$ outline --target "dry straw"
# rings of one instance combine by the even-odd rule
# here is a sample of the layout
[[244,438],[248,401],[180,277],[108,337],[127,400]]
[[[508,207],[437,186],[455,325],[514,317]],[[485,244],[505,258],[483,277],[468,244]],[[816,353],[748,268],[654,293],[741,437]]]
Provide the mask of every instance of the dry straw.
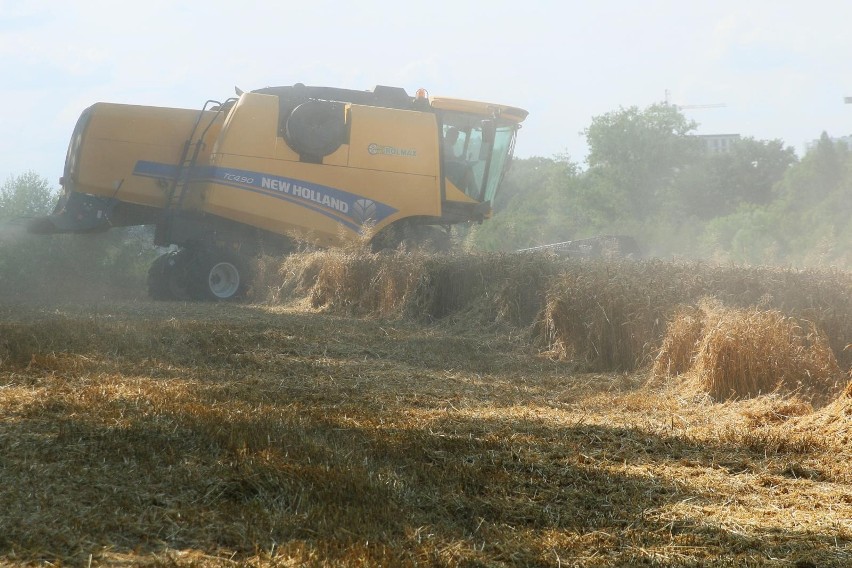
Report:
[[[700,405],[616,374],[577,375],[529,350],[515,330],[488,330],[334,317],[266,306],[136,302],[9,310],[0,305],[0,395],[2,459],[0,470],[0,562],[8,565],[259,566],[546,566],[851,565],[849,464],[852,387],[831,405],[811,414],[806,400],[778,395],[739,402]],[[510,289],[509,272],[495,270],[470,279],[496,307]],[[596,296],[611,318],[619,304],[638,320],[654,310],[638,311],[644,291],[625,288],[630,302]],[[620,278],[598,267],[568,263],[568,269],[600,271],[599,278]],[[305,270],[304,294],[317,284]],[[508,264],[513,272],[532,265]]]
[[817,404],[823,404],[835,396],[842,383],[842,373],[825,337],[809,322],[801,321],[773,310],[725,308],[717,302],[704,300],[698,308],[682,308],[670,324],[660,352],[655,361],[654,371],[657,376],[672,376],[688,372],[692,373],[704,391],[717,401],[735,398],[746,398],[775,392],[796,393]]
[[552,276],[559,271],[559,266],[546,257],[537,255],[481,254],[466,254],[447,256],[433,255],[427,260],[412,303],[408,307],[409,316],[437,319],[462,314],[473,316],[479,322],[498,321],[524,326],[534,322],[542,308],[546,291]]
[[379,254],[363,250],[327,252],[323,258],[324,262],[317,269],[308,272],[309,279],[305,281],[303,273],[301,287],[309,290],[308,294],[312,307],[361,315],[387,316],[397,313],[405,303],[415,286],[419,277],[422,263],[422,254],[407,255],[400,252]]
[[[852,382],[851,380],[837,398],[825,407],[810,415],[804,417],[793,426],[796,431],[803,432],[819,432],[830,443],[847,451],[852,450]],[[848,460],[843,466],[848,468]]]
[[643,263],[604,261],[575,261],[569,263],[566,270],[548,291],[548,300],[545,313],[547,339],[556,355],[574,360],[590,370],[603,371],[613,370],[626,371],[632,370],[650,361],[665,331],[665,323],[672,310],[695,292],[694,274],[684,272],[679,279],[672,274],[673,265],[654,262]]
[[654,361],[653,372],[654,376],[676,376],[686,372],[693,366],[695,354],[702,338],[705,325],[705,315],[702,309],[692,306],[682,306],[676,311],[672,320],[668,325],[666,335],[663,340],[661,349]]
[[289,256],[278,270],[282,281],[271,287],[270,299],[276,302],[299,301],[307,298],[312,308],[353,315],[436,320],[448,317],[470,316],[478,322],[499,321],[523,326],[531,324],[541,311],[550,277],[560,269],[551,259],[537,255],[471,254],[449,255],[399,251],[375,253],[365,249],[306,253]]
[[675,317],[684,306],[694,306],[705,297],[714,297],[722,305],[742,309],[753,307],[776,310],[788,316],[811,322],[819,334],[826,338],[835,356],[843,367],[852,365],[852,350],[844,352],[843,347],[852,335],[852,274],[833,271],[820,272],[757,268],[720,267],[693,263],[574,261],[548,290],[545,317],[547,339],[556,355],[576,361],[592,371],[634,370],[654,360],[658,371],[664,366],[676,373],[686,364],[683,353],[675,353],[669,345],[662,360],[657,356],[664,344],[667,320],[680,319],[675,335],[682,334],[682,340],[694,339],[700,321]]
[[[592,371],[631,371],[652,363],[676,374],[686,365],[685,352],[673,353],[671,345],[665,346],[667,322],[677,320],[683,328],[678,333],[693,337],[699,320],[686,320],[677,316],[684,306],[695,306],[703,297],[712,297],[725,306],[740,309],[755,307],[813,323],[814,332],[825,338],[842,368],[852,367],[852,350],[843,350],[852,337],[852,274],[844,272],[741,267],[656,261],[632,262],[612,260],[560,259],[543,255],[478,253],[440,255],[417,252],[374,253],[362,247],[344,250],[293,254],[281,264],[277,281],[269,284],[270,299],[276,302],[307,302],[315,309],[366,316],[403,317],[417,320],[460,319],[480,325],[500,322],[532,329],[534,338],[545,343],[552,354]],[[667,359],[657,358],[662,347]]]

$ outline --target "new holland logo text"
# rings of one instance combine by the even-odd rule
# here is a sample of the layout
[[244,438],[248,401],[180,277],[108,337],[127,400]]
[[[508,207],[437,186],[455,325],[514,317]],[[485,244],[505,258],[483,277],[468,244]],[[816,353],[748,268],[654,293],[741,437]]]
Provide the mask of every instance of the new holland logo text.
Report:
[[289,181],[261,176],[261,188],[308,200],[344,213],[349,212],[349,204],[344,200],[330,196],[317,189],[304,187]]
[[368,152],[372,155],[385,155],[407,157],[416,157],[416,149],[411,149],[399,148],[391,146],[380,145],[372,142],[368,147]]

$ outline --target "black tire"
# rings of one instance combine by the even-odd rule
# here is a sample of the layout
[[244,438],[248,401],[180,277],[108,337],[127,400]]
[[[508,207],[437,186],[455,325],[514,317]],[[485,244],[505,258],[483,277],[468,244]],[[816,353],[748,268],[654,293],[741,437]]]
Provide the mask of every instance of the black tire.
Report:
[[212,251],[199,253],[192,271],[192,287],[193,295],[196,299],[210,301],[223,301],[236,300],[244,298],[247,290],[250,277],[246,263],[235,255],[221,252]]
[[189,300],[189,277],[188,272],[191,259],[186,251],[172,251],[162,255],[155,260],[149,269],[147,277],[148,292],[151,299],[164,301],[173,300]]
[[288,144],[303,157],[321,158],[337,150],[346,139],[346,128],[343,104],[321,101],[308,101],[297,106],[287,119],[285,131]]
[[169,300],[168,288],[166,284],[165,272],[168,252],[156,258],[149,268],[147,275],[147,287],[149,297],[154,300]]

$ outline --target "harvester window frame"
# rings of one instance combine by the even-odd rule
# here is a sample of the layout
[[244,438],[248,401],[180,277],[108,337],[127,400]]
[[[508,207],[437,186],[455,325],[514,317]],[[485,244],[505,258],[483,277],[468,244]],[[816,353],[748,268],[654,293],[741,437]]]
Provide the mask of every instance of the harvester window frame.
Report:
[[[515,123],[496,121],[494,127],[494,138],[491,144],[490,153],[485,178],[483,182],[481,202],[493,200],[505,174],[512,162],[515,142],[519,125]],[[493,159],[499,156],[499,160]]]
[[[499,163],[502,170],[508,162],[506,155],[495,161],[495,148],[501,148],[504,153],[511,152],[515,127],[504,121],[498,121],[482,115],[453,111],[440,112],[439,126],[441,153],[442,193],[448,180],[470,198],[481,203],[492,199],[503,172],[495,172],[492,166]],[[452,128],[458,129],[460,136],[464,136],[461,155],[452,160],[447,159],[448,154],[445,148],[446,133]],[[494,130],[493,141],[487,145],[484,131],[488,127]],[[471,174],[475,183],[466,182],[461,178]],[[463,165],[464,169],[459,178],[461,167],[451,167],[452,162]],[[503,139],[507,133],[509,138]]]

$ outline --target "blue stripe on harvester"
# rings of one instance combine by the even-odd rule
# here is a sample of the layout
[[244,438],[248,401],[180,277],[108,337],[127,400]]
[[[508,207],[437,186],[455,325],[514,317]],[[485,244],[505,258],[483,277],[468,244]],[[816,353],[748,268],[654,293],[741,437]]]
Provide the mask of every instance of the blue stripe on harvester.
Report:
[[[367,219],[378,222],[397,212],[395,208],[383,203],[370,200],[358,195],[334,188],[291,178],[274,176],[258,172],[212,166],[199,166],[188,172],[187,180],[209,182],[254,192],[284,200],[328,216],[357,231]],[[138,161],[134,168],[133,175],[173,180],[178,170],[177,165],[145,161]]]

